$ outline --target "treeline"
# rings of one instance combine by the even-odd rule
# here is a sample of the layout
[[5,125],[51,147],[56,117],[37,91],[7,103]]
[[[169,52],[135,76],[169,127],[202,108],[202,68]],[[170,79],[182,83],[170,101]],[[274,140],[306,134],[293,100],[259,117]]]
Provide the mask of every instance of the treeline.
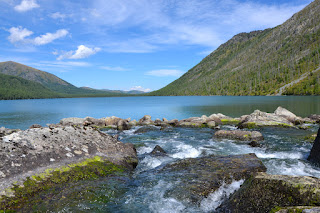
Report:
[[5,100],[26,99],[30,99],[53,98],[63,98],[86,97],[101,97],[124,96],[134,96],[129,94],[119,94],[111,93],[95,90],[92,91],[84,89],[78,89],[76,94],[71,94],[61,93],[55,92],[47,88],[41,84],[36,82],[30,81],[19,77],[2,74],[0,74],[0,100]]
[[298,83],[290,87],[285,91],[284,95],[319,95],[320,93],[320,71],[319,71],[315,73],[310,73],[309,76]]

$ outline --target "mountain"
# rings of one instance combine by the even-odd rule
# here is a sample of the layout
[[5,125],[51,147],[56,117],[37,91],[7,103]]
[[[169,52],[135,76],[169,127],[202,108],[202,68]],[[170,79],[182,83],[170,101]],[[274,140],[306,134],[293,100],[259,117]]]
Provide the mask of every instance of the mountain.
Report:
[[[98,91],[102,91],[116,94],[133,94],[131,95],[145,94],[145,92],[137,90],[123,91],[125,90],[118,90],[102,89],[98,89]],[[88,90],[97,90],[89,87],[88,87],[80,87],[80,88]]]
[[6,62],[1,62],[0,65],[0,99],[18,99],[41,98],[51,98],[74,97],[94,97],[117,96],[123,96],[129,94],[121,94],[113,92],[104,91],[92,89],[83,88],[79,88],[61,79],[54,75],[25,65],[10,61]]
[[56,93],[45,87],[39,83],[26,80],[22,78],[15,76],[11,76],[3,74],[0,74],[0,100],[7,99],[22,99],[43,98],[52,98],[63,97],[63,95]]
[[150,93],[150,95],[277,95],[287,94],[290,95],[320,95],[320,70],[318,69],[320,65],[320,0],[316,0],[301,11],[297,13],[284,23],[274,28],[264,30],[238,34],[222,45],[182,76],[162,89]]

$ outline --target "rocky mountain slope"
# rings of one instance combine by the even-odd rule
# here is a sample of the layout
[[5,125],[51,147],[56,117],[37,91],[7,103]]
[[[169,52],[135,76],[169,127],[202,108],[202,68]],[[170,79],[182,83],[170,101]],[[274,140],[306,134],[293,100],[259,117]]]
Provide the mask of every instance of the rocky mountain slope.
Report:
[[181,77],[160,90],[150,93],[152,95],[260,95],[277,94],[279,89],[283,86],[298,79],[305,74],[309,76],[285,89],[283,94],[298,95],[320,95],[320,70],[314,72],[320,65],[320,1],[316,0],[301,11],[297,13],[284,23],[274,28],[261,31],[256,31],[248,33],[241,33],[235,36],[206,57],[197,65],[191,69]]

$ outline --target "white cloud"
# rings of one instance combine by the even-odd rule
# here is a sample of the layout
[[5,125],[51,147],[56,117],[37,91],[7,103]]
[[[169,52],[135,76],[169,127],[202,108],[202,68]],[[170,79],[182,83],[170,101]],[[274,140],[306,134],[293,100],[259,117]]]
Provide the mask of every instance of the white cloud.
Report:
[[15,10],[19,12],[23,12],[34,9],[35,8],[41,7],[36,3],[36,0],[22,0],[20,4],[14,7]]
[[128,71],[130,70],[122,67],[113,67],[107,66],[103,66],[99,68],[109,71]]
[[126,38],[120,37],[111,38],[111,40],[105,41],[105,50],[109,52],[119,52],[138,53],[153,52],[159,49],[169,48],[173,45],[196,45],[213,49],[217,48],[220,44],[227,41],[234,35],[241,32],[246,32],[273,27],[282,23],[304,7],[305,7],[308,0],[288,4],[280,3],[276,5],[274,4],[251,1],[229,0],[224,1],[202,0],[186,0],[182,1],[160,0],[156,1],[142,0],[135,1],[129,0],[109,0],[107,5],[103,0],[94,0],[91,7],[79,15],[79,20],[82,18],[87,26],[96,32],[106,35],[105,29],[113,28],[117,30],[135,28],[144,34],[136,33],[128,34]]
[[57,31],[54,33],[47,33],[43,35],[37,37],[33,39],[29,38],[26,38],[33,34],[33,32],[25,28],[23,28],[20,26],[18,27],[13,27],[8,30],[10,33],[9,37],[8,35],[8,40],[12,43],[21,43],[37,45],[44,45],[50,43],[55,40],[66,36],[66,35],[70,33],[67,30],[63,29],[61,29]]
[[130,89],[130,90],[134,90],[146,92],[150,92],[152,90],[148,88],[144,88],[141,86],[135,86],[131,88]]
[[69,51],[62,54],[57,58],[57,60],[68,59],[79,59],[86,58],[90,56],[95,54],[101,50],[102,49],[97,47],[93,48],[90,48],[83,45],[79,45],[77,50],[75,51]]
[[68,31],[64,29],[59,29],[61,30],[58,30],[54,33],[47,33],[38,37],[36,37],[33,41],[34,44],[37,45],[44,45],[50,43],[55,40],[60,38],[64,37],[70,33]]
[[146,72],[145,75],[155,76],[160,77],[171,76],[176,77],[180,77],[184,72],[179,70],[169,69],[162,69],[158,70],[154,70]]
[[60,13],[61,12],[55,12],[57,13],[52,13],[50,16],[51,18],[56,19],[62,19],[62,20],[68,17],[68,15]]
[[13,27],[8,30],[10,32],[10,36],[8,36],[8,40],[12,43],[20,42],[24,40],[25,38],[26,37],[27,37],[33,34],[33,32],[25,28],[23,28],[20,26],[18,27]]

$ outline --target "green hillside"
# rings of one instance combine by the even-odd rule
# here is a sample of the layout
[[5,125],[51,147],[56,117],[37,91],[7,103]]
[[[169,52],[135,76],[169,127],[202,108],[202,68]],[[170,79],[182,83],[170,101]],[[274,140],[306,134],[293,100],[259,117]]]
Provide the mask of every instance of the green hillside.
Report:
[[63,95],[57,93],[50,90],[39,83],[30,81],[24,79],[19,77],[0,74],[0,100],[3,99],[24,99],[45,98],[54,98],[63,97]]
[[150,93],[150,95],[261,95],[276,94],[279,88],[299,78],[304,74],[310,72],[311,77],[301,81],[287,89],[283,94],[298,95],[306,95],[311,94],[316,95],[320,95],[319,89],[317,89],[320,82],[319,77],[319,73],[311,73],[320,66],[320,0],[315,1],[281,25],[274,28],[261,31],[256,31],[249,33],[242,33],[235,36],[227,42],[223,44],[198,64],[178,79],[160,90]]
[[63,80],[52,74],[23,65],[15,62],[10,61],[0,63],[0,100],[7,99],[23,99],[46,98],[61,98],[84,97],[98,97],[121,96],[127,96],[130,94],[115,93],[115,92],[75,87],[75,86]]

